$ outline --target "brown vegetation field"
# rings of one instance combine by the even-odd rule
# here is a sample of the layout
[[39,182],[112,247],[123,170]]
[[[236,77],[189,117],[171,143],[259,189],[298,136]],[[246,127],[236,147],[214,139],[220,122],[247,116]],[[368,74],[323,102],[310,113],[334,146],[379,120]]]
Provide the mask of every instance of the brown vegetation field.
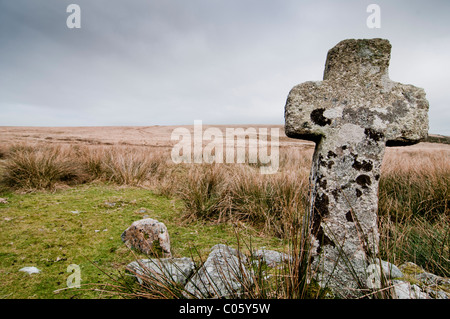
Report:
[[[0,127],[0,181],[3,192],[29,193],[34,191],[64,189],[81,184],[102,183],[143,188],[183,203],[183,221],[202,221],[215,224],[240,223],[256,229],[261,235],[285,239],[301,229],[302,217],[308,206],[309,175],[314,144],[307,141],[291,139],[285,136],[283,126],[259,126],[224,125],[218,126],[224,133],[227,128],[278,128],[280,149],[279,169],[276,174],[266,175],[260,174],[258,163],[229,164],[174,164],[169,153],[176,142],[170,140],[171,133],[179,126],[117,127]],[[431,272],[444,276],[450,277],[449,224],[450,144],[424,142],[412,146],[387,148],[383,162],[379,193],[379,222],[381,234],[381,257],[396,264],[411,260]],[[183,126],[193,132],[193,126]],[[203,130],[213,126],[203,125]]]

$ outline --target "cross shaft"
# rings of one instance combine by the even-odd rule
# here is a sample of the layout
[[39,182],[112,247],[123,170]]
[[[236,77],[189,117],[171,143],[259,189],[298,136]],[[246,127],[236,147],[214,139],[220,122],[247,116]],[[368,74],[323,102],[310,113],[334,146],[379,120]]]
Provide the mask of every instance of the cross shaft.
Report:
[[323,81],[303,83],[294,87],[289,93],[285,108],[285,129],[287,136],[314,141],[316,145],[310,178],[311,187],[309,216],[312,241],[313,264],[322,278],[339,291],[340,286],[352,287],[356,281],[364,282],[365,271],[369,258],[377,256],[379,237],[377,224],[378,186],[385,147],[415,144],[428,135],[428,103],[423,89],[390,81],[388,74],[391,45],[384,39],[356,40],[343,40],[328,52]]

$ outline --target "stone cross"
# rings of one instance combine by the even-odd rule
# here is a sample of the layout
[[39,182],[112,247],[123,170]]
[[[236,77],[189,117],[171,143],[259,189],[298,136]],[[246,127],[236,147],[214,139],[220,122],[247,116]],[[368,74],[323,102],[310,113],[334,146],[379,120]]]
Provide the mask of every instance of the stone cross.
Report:
[[351,296],[358,288],[363,288],[368,276],[366,270],[371,258],[375,258],[378,252],[379,235],[377,225],[378,191],[381,164],[386,146],[397,146],[413,144],[428,136],[428,103],[423,89],[390,81],[388,74],[391,46],[389,41],[383,39],[343,40],[328,52],[323,81],[303,83],[294,87],[290,92],[285,107],[285,129],[287,136],[316,142],[310,179],[311,187],[310,194],[309,225],[311,233],[312,265],[320,283],[326,284],[340,295]]

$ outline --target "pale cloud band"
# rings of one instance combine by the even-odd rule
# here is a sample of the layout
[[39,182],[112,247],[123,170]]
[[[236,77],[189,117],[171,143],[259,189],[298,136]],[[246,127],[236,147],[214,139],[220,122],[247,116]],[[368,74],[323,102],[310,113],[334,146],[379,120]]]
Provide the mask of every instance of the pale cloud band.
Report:
[[[90,1],[84,0],[16,0],[0,2],[0,125],[71,126],[96,125],[188,125],[198,118],[209,124],[284,124],[284,105],[289,89],[296,84],[311,80],[321,80],[327,50],[345,38],[387,38],[393,45],[389,77],[395,81],[414,84],[425,89],[430,105],[430,132],[449,135],[450,112],[447,85],[450,81],[450,61],[447,55],[450,49],[450,24],[448,17],[450,1],[360,1],[236,0],[218,1],[196,0],[187,1],[175,0]],[[73,2],[81,8],[81,28],[67,28],[68,6]],[[380,7],[381,28],[369,28],[367,7],[374,2]]]

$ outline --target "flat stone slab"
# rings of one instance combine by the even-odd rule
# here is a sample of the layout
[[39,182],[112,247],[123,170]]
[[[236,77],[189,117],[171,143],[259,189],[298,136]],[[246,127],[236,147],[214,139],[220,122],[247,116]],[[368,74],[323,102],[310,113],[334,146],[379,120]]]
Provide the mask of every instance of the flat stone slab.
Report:
[[256,258],[267,265],[269,267],[277,267],[293,259],[291,256],[285,253],[278,252],[278,251],[262,249],[258,249],[251,255],[255,258]]
[[246,256],[234,249],[221,243],[212,247],[209,256],[198,272],[194,274],[185,287],[186,297],[205,298],[223,298],[239,296],[243,291],[243,284],[252,284],[252,276],[245,266],[247,260]]
[[173,282],[181,285],[185,285],[186,281],[192,274],[195,268],[194,262],[190,258],[185,257],[181,258],[160,258],[144,259],[132,262],[133,263],[128,264],[127,269],[135,275],[139,283],[143,284],[144,280],[143,279],[152,277],[160,281]]

